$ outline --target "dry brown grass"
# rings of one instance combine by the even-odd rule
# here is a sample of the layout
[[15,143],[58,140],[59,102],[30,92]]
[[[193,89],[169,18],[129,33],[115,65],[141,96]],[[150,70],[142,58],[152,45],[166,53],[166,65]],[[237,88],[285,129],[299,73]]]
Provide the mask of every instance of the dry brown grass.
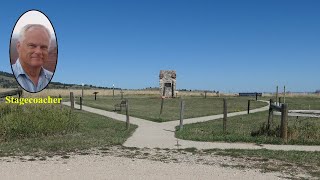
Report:
[[[46,89],[38,93],[29,93],[25,91],[24,92],[24,96],[27,97],[37,97],[58,96],[69,96],[70,92],[74,92],[74,96],[81,96],[81,89]],[[159,95],[160,97],[160,92],[156,90],[123,90],[125,96],[126,95]],[[101,89],[91,89],[87,90],[84,90],[84,96],[94,95],[93,94],[93,92],[99,92],[98,95],[103,96],[112,96],[113,92],[112,89],[107,90]],[[178,91],[178,96],[204,96],[204,92],[199,91],[193,92],[195,91]],[[286,97],[307,96],[316,97],[320,97],[320,94],[300,93],[288,93],[287,92]],[[208,98],[209,97],[220,96],[236,96],[239,94],[235,93],[220,93],[220,95],[215,93],[207,93]],[[269,97],[271,96],[275,96],[275,93],[264,93],[263,96]],[[4,89],[6,88],[0,88],[0,92],[9,91],[7,90],[12,90],[12,88]],[[120,96],[120,90],[114,90],[115,96]],[[279,93],[279,97],[284,95],[281,93]]]
[[16,88],[0,88],[0,93],[3,92],[13,90]]
[[[318,94],[314,93],[286,93],[286,95],[284,96],[289,97],[299,97],[303,96],[314,97],[320,97],[320,96],[319,92]],[[277,94],[275,93],[264,93],[263,96],[268,97],[274,96]],[[283,97],[284,95],[283,93],[279,93],[278,95],[279,97]]]
[[[29,93],[25,91],[23,93],[25,98],[26,97],[37,97],[56,96],[60,96],[58,95],[65,96],[69,96],[71,91],[72,92],[73,92],[75,96],[80,96],[82,91],[81,89],[46,89],[38,93]],[[126,95],[159,95],[160,97],[160,92],[156,90],[123,90],[125,96]],[[108,90],[98,89],[91,89],[89,90],[84,90],[84,96],[93,95],[93,92],[99,92],[98,95],[107,96],[112,96],[113,92],[112,88]],[[177,96],[204,96],[204,92],[197,92],[183,91],[179,91]],[[120,90],[114,90],[115,96],[119,96],[121,95]],[[207,96],[219,96],[218,94],[214,93],[207,93]],[[235,96],[235,94],[224,94],[220,93],[220,96]],[[8,91],[13,89],[8,89],[0,88],[0,92]]]

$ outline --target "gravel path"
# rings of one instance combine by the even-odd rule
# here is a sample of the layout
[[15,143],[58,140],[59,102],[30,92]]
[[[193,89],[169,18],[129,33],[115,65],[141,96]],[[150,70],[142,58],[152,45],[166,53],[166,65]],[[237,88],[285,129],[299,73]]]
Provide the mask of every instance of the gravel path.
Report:
[[[313,151],[320,151],[320,146],[312,146],[290,145],[269,145],[265,144],[259,145],[252,143],[235,143],[213,142],[199,142],[195,141],[183,140],[175,138],[175,126],[179,125],[179,120],[162,123],[158,123],[146,120],[140,118],[130,117],[130,123],[138,125],[138,127],[131,137],[128,138],[128,139],[123,145],[127,147],[150,148],[167,148],[171,149],[184,148],[190,148],[194,147],[198,149],[212,149],[216,148],[221,149],[259,149],[282,150]],[[125,121],[127,116],[120,114],[116,113],[89,107],[84,105],[82,110],[94,113],[109,117],[121,121]],[[209,116],[187,119],[184,120],[184,124],[186,124],[198,122],[202,122],[210,120],[220,119],[224,115],[220,114],[218,115]],[[243,111],[239,112],[228,113],[228,117],[247,114],[247,111]],[[251,113],[259,112],[268,110],[269,106],[267,106],[249,111]],[[70,106],[70,102],[64,102],[63,104]],[[75,105],[76,108],[79,108],[79,105]]]
[[60,179],[58,180],[80,179],[93,179],[97,180],[104,179],[162,179],[210,179],[226,179],[231,180],[246,179],[250,180],[259,179],[281,179],[282,174],[274,172],[270,173],[262,173],[257,170],[250,169],[246,170],[241,170],[228,167],[222,167],[218,165],[208,165],[188,163],[183,162],[175,163],[171,162],[167,163],[143,159],[134,159],[122,157],[91,155],[82,156],[80,155],[70,157],[70,159],[52,159],[44,161],[37,161],[39,160],[23,162],[19,161],[5,162],[0,162],[1,170],[1,179],[12,180],[19,179],[27,180]]

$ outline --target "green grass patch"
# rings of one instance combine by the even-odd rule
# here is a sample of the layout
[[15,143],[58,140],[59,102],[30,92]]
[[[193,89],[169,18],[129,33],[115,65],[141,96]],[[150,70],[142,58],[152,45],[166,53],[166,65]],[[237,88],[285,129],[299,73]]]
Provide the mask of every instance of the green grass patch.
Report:
[[74,132],[78,129],[79,124],[75,114],[70,111],[66,109],[60,109],[60,107],[56,105],[24,105],[26,106],[1,104],[0,109],[0,141],[9,141],[15,139],[21,139],[26,138],[47,136],[54,135],[61,135]]
[[[284,144],[283,140],[279,136],[280,116],[274,116],[273,121],[273,125],[271,129],[273,133],[269,134],[269,135],[261,133],[259,135],[253,136],[252,133],[261,130],[264,123],[267,122],[268,112],[260,112],[252,114],[232,117],[228,117],[227,124],[227,132],[225,135],[223,132],[223,123],[222,119],[215,120],[204,122],[184,125],[183,131],[179,131],[177,126],[176,137],[183,139],[198,141],[207,141],[244,142],[250,142],[260,144]],[[297,119],[296,117],[288,117],[288,144],[320,145],[320,118],[311,118],[301,117]]]
[[[315,110],[320,110],[320,96],[296,96],[292,97],[286,97],[285,100],[288,105],[289,110],[310,110],[308,109]],[[262,99],[266,100],[270,100],[270,98],[274,100],[275,102],[275,98],[274,96],[272,97],[263,97]]]
[[[131,125],[129,130],[127,130],[124,122],[113,120],[109,118],[91,113],[76,110],[72,112],[74,118],[72,118],[78,127],[71,131],[66,131],[62,133],[60,130],[55,133],[49,134],[40,133],[32,131],[33,124],[23,124],[28,125],[27,129],[30,129],[26,132],[33,132],[30,134],[37,134],[37,136],[34,135],[28,136],[22,134],[13,138],[7,138],[5,142],[3,139],[0,143],[0,156],[17,155],[24,154],[22,155],[32,154],[36,152],[43,152],[47,153],[58,152],[66,152],[86,149],[94,147],[99,147],[113,145],[121,145],[133,132],[138,127],[135,125]],[[33,117],[31,114],[28,116],[30,121],[39,121],[37,120],[31,120],[39,117],[35,113]],[[7,112],[6,116],[13,116],[11,112]],[[59,113],[60,109],[58,107],[54,113]],[[56,123],[60,123],[57,120]],[[46,124],[43,122],[45,127]],[[50,115],[46,115],[46,117]]]
[[[141,95],[139,96],[133,96],[127,97],[129,104],[129,112],[130,116],[137,117],[157,122],[164,122],[174,120],[178,120],[180,115],[180,98],[166,99],[164,100],[163,111],[160,116],[161,99],[159,96],[145,95],[146,96]],[[185,103],[185,108],[184,117],[187,118],[199,117],[204,116],[220,114],[223,112],[223,97],[184,97]],[[120,103],[122,99],[118,98],[112,99],[112,97],[102,96],[104,97],[97,97],[97,100],[94,100],[94,97],[85,97],[84,101],[84,105],[105,110],[112,111],[114,110],[114,105]],[[226,97],[228,106],[228,112],[234,112],[243,111],[247,110],[248,100],[253,98],[247,97]],[[263,102],[251,101],[251,109],[262,107],[267,104]],[[124,110],[122,113],[124,114]]]

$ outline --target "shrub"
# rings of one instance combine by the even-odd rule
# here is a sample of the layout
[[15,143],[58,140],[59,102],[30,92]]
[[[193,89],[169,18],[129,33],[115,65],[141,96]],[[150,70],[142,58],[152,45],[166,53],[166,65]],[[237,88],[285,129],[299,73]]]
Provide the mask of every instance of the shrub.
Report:
[[251,131],[251,136],[267,136],[276,137],[280,137],[280,126],[278,125],[276,126],[274,125],[269,128],[268,127],[268,126],[264,121],[261,126],[260,126],[258,130],[254,131],[255,130]]
[[[320,128],[319,124],[313,121],[309,118],[305,118],[305,119],[298,120],[300,119],[292,120],[294,122],[290,123],[289,123],[287,131],[288,135],[288,142],[291,142],[295,144],[298,143],[311,144],[315,143],[319,143],[320,135]],[[258,130],[251,131],[251,136],[255,137],[258,136],[279,137],[280,137],[280,125],[272,125],[268,130],[267,125],[265,121],[259,128]]]

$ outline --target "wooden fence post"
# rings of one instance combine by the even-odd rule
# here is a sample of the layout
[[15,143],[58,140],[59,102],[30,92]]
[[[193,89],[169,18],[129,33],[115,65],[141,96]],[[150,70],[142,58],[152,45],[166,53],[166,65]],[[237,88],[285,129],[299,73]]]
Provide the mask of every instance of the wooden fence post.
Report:
[[70,96],[71,110],[75,109],[74,108],[74,99],[73,92],[70,92]]
[[163,89],[163,95],[161,96],[165,96],[166,88],[166,86],[164,86]]
[[227,124],[227,102],[225,98],[223,100],[223,133],[226,134],[226,130],[227,126],[226,128]]
[[19,98],[21,98],[23,95],[23,91],[24,90],[20,89],[19,88],[18,93]]
[[250,100],[248,100],[248,105],[247,114],[251,113],[250,112]]
[[273,105],[273,101],[274,100],[270,99],[270,104],[269,111],[267,128],[269,130],[271,126],[273,119],[273,111],[271,107],[272,103]]
[[276,88],[276,105],[278,105],[278,85]]
[[[60,110],[62,110],[62,102],[60,100]],[[62,98],[60,94],[59,95],[59,99],[61,99]]]
[[114,98],[114,83],[113,85],[113,100]]
[[164,97],[162,95],[161,99],[161,103],[160,112],[160,116],[162,114],[164,101]]
[[281,109],[281,123],[280,128],[281,132],[280,136],[285,142],[286,144],[287,142],[287,133],[288,117],[288,108],[287,104],[282,104]]
[[120,94],[121,92],[121,101],[123,98],[123,93],[124,93],[122,89],[121,90]]
[[205,99],[207,96],[207,91],[203,92],[205,93]]
[[82,110],[82,97],[80,97],[80,110]]
[[82,86],[81,97],[84,97],[84,84],[82,84]]
[[180,103],[180,124],[179,128],[180,126],[179,130],[182,130],[183,128],[183,123],[184,111],[184,107],[185,103],[184,105],[184,100],[181,100]]
[[258,93],[257,92],[255,93],[256,97],[256,102],[258,99]]
[[284,85],[284,92],[283,103],[285,103],[286,91],[286,87]]
[[171,88],[171,97],[174,98],[174,81],[172,79]]
[[126,129],[128,130],[130,127],[129,111],[128,108],[129,110],[129,106],[127,98],[126,101]]

